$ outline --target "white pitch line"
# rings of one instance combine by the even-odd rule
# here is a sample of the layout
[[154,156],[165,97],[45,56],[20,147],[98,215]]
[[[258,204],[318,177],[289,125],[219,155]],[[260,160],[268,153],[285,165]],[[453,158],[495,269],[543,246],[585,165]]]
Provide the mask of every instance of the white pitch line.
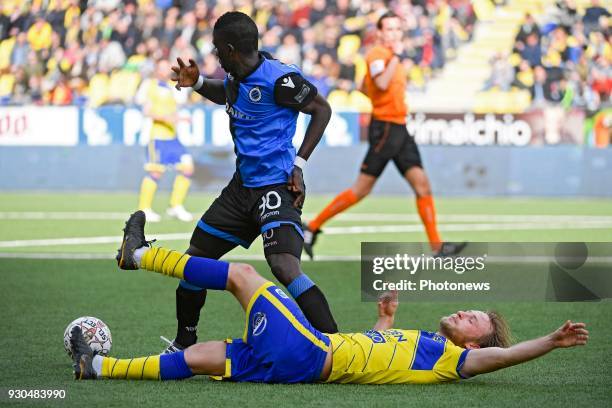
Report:
[[47,212],[10,212],[0,212],[0,219],[34,220],[125,220],[129,216],[129,212]]
[[[98,253],[4,253],[0,252],[0,259],[32,259],[55,260],[106,260],[115,259],[116,254]],[[247,261],[266,261],[264,254],[230,254],[223,257],[222,260]],[[315,261],[358,261],[361,259],[360,255],[317,255]],[[302,262],[310,262],[310,259],[303,259]]]
[[[541,223],[571,221],[593,221],[612,222],[612,216],[570,215],[499,215],[491,214],[487,215],[481,214],[440,214],[437,217],[440,222],[534,222]],[[380,221],[385,222],[404,221],[421,222],[420,217],[415,214],[365,213],[350,213],[338,215],[333,221]],[[309,218],[307,214],[303,218]]]
[[[562,222],[554,224],[511,223],[461,224],[442,224],[437,227],[441,231],[478,231],[515,230],[554,230],[577,229],[607,229],[612,228],[612,222],[586,222]],[[422,225],[385,225],[381,226],[362,226],[340,227],[329,227],[324,229],[325,235],[340,235],[363,234],[395,233],[418,232],[423,230]]]
[[[612,216],[598,215],[512,215],[490,214],[440,214],[437,219],[442,222],[535,222],[540,223],[570,221],[612,221]],[[129,212],[18,212],[9,211],[0,213],[0,220],[126,220]],[[352,221],[393,222],[401,221],[408,222],[420,222],[419,216],[415,214],[395,213],[343,213],[335,217],[334,221],[348,222]],[[304,219],[313,218],[316,214],[304,213]]]
[[[443,224],[439,226],[439,231],[471,232],[469,231],[530,230],[604,229],[612,228],[612,222],[588,221],[580,222],[561,222],[553,224],[515,223],[510,224],[502,223],[462,224]],[[101,236],[99,237],[81,237],[27,240],[0,241],[0,248],[38,247],[45,246],[60,246],[121,243],[122,236]],[[366,234],[395,233],[420,232],[424,228],[420,225],[385,225],[381,226],[362,226],[340,227],[330,227],[325,229],[325,235],[343,235]],[[191,233],[156,234],[155,238],[161,241],[189,240]]]
[[[122,239],[122,236],[101,236],[99,237],[82,237],[64,238],[50,239],[28,240],[0,241],[0,248],[10,248],[25,247],[29,246],[33,247],[46,246],[80,245],[97,244],[121,243]],[[174,233],[170,234],[157,234],[156,239],[169,241],[182,240],[187,240],[191,238],[192,233]]]

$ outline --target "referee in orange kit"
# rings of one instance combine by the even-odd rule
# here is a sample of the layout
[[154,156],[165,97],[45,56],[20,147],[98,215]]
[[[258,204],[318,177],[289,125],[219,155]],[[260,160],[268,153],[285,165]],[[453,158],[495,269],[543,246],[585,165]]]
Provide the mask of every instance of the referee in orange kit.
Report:
[[401,62],[401,55],[404,50],[402,39],[403,32],[400,18],[392,12],[386,12],[377,22],[379,44],[372,48],[365,57],[368,69],[365,79],[365,91],[373,104],[372,119],[369,129],[369,149],[361,167],[361,171],[355,183],[348,189],[336,196],[311,222],[304,226],[304,249],[312,259],[315,241],[321,227],[326,221],[355,204],[368,195],[390,159],[415,191],[418,211],[425,228],[431,248],[439,256],[447,256],[457,254],[465,247],[467,243],[458,243],[442,242],[437,229],[434,203],[429,181],[423,167],[419,151],[414,139],[406,129],[407,106],[405,100],[406,74]]

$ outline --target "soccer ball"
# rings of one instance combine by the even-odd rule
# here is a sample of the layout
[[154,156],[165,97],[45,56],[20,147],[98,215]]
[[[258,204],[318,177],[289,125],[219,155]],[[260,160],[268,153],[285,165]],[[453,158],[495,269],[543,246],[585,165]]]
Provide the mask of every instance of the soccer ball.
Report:
[[100,355],[107,355],[110,351],[112,343],[112,337],[109,327],[101,320],[97,318],[85,316],[86,317],[80,317],[71,322],[66,328],[64,334],[64,346],[67,353],[72,359],[72,353],[70,347],[71,330],[75,326],[81,327],[82,332],[89,345],[93,351]]

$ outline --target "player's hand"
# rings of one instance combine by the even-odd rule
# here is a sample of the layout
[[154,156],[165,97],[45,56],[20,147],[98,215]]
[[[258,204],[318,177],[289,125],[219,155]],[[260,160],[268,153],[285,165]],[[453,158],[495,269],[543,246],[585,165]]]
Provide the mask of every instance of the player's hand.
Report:
[[301,209],[304,203],[305,199],[306,190],[305,185],[303,178],[303,173],[301,167],[294,166],[292,173],[289,177],[287,185],[288,188],[296,197],[293,204],[294,207]]
[[190,87],[194,85],[197,81],[199,77],[199,70],[194,60],[189,58],[189,65],[185,65],[181,58],[177,58],[177,62],[178,66],[172,66],[172,70],[174,74],[172,75],[171,80],[177,82],[175,86],[178,91],[183,87]]
[[571,347],[581,345],[586,345],[589,333],[585,323],[574,323],[569,320],[565,322],[566,323],[550,335],[555,347],[562,348]]
[[397,310],[399,304],[398,297],[398,293],[397,289],[392,291],[388,291],[381,294],[378,299],[378,314],[379,318],[393,318]]

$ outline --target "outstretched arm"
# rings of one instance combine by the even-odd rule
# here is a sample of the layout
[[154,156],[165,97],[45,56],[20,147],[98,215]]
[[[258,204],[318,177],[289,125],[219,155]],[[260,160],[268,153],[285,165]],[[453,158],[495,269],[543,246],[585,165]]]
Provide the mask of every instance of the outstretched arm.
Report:
[[374,327],[374,330],[387,330],[392,328],[394,324],[394,317],[397,310],[399,304],[398,299],[398,291],[391,291],[385,292],[379,296],[378,303],[378,319]]
[[469,377],[479,374],[491,372],[525,362],[541,356],[557,348],[565,348],[584,345],[588,342],[588,332],[584,323],[572,323],[569,319],[566,323],[554,332],[546,336],[531,340],[525,341],[508,348],[501,348],[495,347],[470,350],[467,356],[461,372],[462,376]]
[[224,84],[222,80],[206,79],[202,77],[202,83],[198,83],[200,80],[200,75],[198,67],[193,59],[189,59],[189,65],[185,65],[181,58],[177,58],[177,62],[178,66],[173,66],[171,70],[175,73],[171,79],[177,83],[176,88],[180,90],[181,87],[192,87],[195,85],[200,87],[196,91],[197,93],[215,103],[222,105],[226,103]]

